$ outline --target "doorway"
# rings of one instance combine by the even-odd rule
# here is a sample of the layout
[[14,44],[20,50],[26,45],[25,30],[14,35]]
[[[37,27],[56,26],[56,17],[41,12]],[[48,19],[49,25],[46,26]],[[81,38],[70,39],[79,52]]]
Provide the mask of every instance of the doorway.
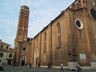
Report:
[[23,59],[21,62],[21,66],[24,66],[25,65],[25,61]]
[[9,59],[7,63],[9,65],[11,65],[11,61]]

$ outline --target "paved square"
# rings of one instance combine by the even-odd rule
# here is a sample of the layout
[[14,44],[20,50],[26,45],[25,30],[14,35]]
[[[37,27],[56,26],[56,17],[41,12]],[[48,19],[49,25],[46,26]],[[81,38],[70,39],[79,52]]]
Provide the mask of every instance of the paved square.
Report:
[[[57,68],[49,68],[51,69],[47,68],[38,68],[34,67],[30,68],[27,66],[13,66],[15,67],[11,66],[2,66],[4,67],[4,71],[2,72],[77,72],[79,71],[72,71],[65,69],[62,71],[59,70],[61,69]],[[96,70],[81,70],[80,72],[96,72]]]

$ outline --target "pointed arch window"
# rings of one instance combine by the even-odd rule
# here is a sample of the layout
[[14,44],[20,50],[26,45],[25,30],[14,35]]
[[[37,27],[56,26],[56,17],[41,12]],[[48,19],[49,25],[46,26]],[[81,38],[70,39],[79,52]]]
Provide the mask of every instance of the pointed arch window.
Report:
[[96,10],[92,8],[91,7],[90,12],[91,14],[96,21]]
[[44,36],[44,54],[46,52],[47,44],[47,33],[45,31]]
[[21,41],[21,32],[19,32],[18,42],[19,41]]
[[21,34],[19,37],[19,41],[21,41]]
[[24,41],[28,40],[27,39],[27,35],[24,36]]
[[60,23],[58,23],[57,26],[57,45],[59,49],[61,46],[61,30]]

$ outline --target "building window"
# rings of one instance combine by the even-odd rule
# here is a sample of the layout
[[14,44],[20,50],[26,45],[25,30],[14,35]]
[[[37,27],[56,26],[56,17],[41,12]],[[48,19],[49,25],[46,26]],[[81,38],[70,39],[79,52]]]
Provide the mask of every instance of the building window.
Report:
[[3,48],[3,45],[1,45],[1,48]]
[[96,19],[96,9],[95,11],[92,7],[90,11],[90,12],[93,18]]
[[23,51],[26,51],[26,48],[24,46]]
[[83,29],[83,23],[80,19],[76,19],[75,22],[76,27],[79,29]]
[[21,41],[21,34],[19,37],[19,41]]
[[12,56],[12,54],[9,54],[9,58],[13,57]]
[[8,46],[6,46],[6,50],[8,50]]
[[61,46],[61,28],[59,22],[57,25],[57,45],[59,49]]
[[[19,31],[18,41],[21,41],[21,32],[20,32]],[[21,28],[20,30],[21,31]]]
[[47,44],[47,35],[45,31],[44,36],[44,54],[46,52]]
[[42,33],[41,35],[41,49],[42,47]]
[[0,60],[1,63],[3,61],[1,60]]
[[3,53],[0,53],[0,57],[3,57]]
[[27,16],[27,13],[26,12],[22,12],[23,17],[24,16]]
[[28,40],[26,39],[27,37],[25,34],[24,39],[24,41]]
[[93,2],[93,5],[95,5],[95,2]]

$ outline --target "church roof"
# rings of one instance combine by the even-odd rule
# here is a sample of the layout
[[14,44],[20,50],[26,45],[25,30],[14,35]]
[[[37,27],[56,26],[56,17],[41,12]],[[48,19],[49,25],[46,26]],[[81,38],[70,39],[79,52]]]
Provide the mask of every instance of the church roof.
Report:
[[66,12],[64,11],[71,10],[70,7],[74,5],[77,1],[78,0],[76,0],[64,10],[62,10],[60,14],[54,19],[50,21],[50,23],[39,32],[34,38],[35,38],[42,32],[47,28],[48,28],[49,25],[51,25],[59,18]]

